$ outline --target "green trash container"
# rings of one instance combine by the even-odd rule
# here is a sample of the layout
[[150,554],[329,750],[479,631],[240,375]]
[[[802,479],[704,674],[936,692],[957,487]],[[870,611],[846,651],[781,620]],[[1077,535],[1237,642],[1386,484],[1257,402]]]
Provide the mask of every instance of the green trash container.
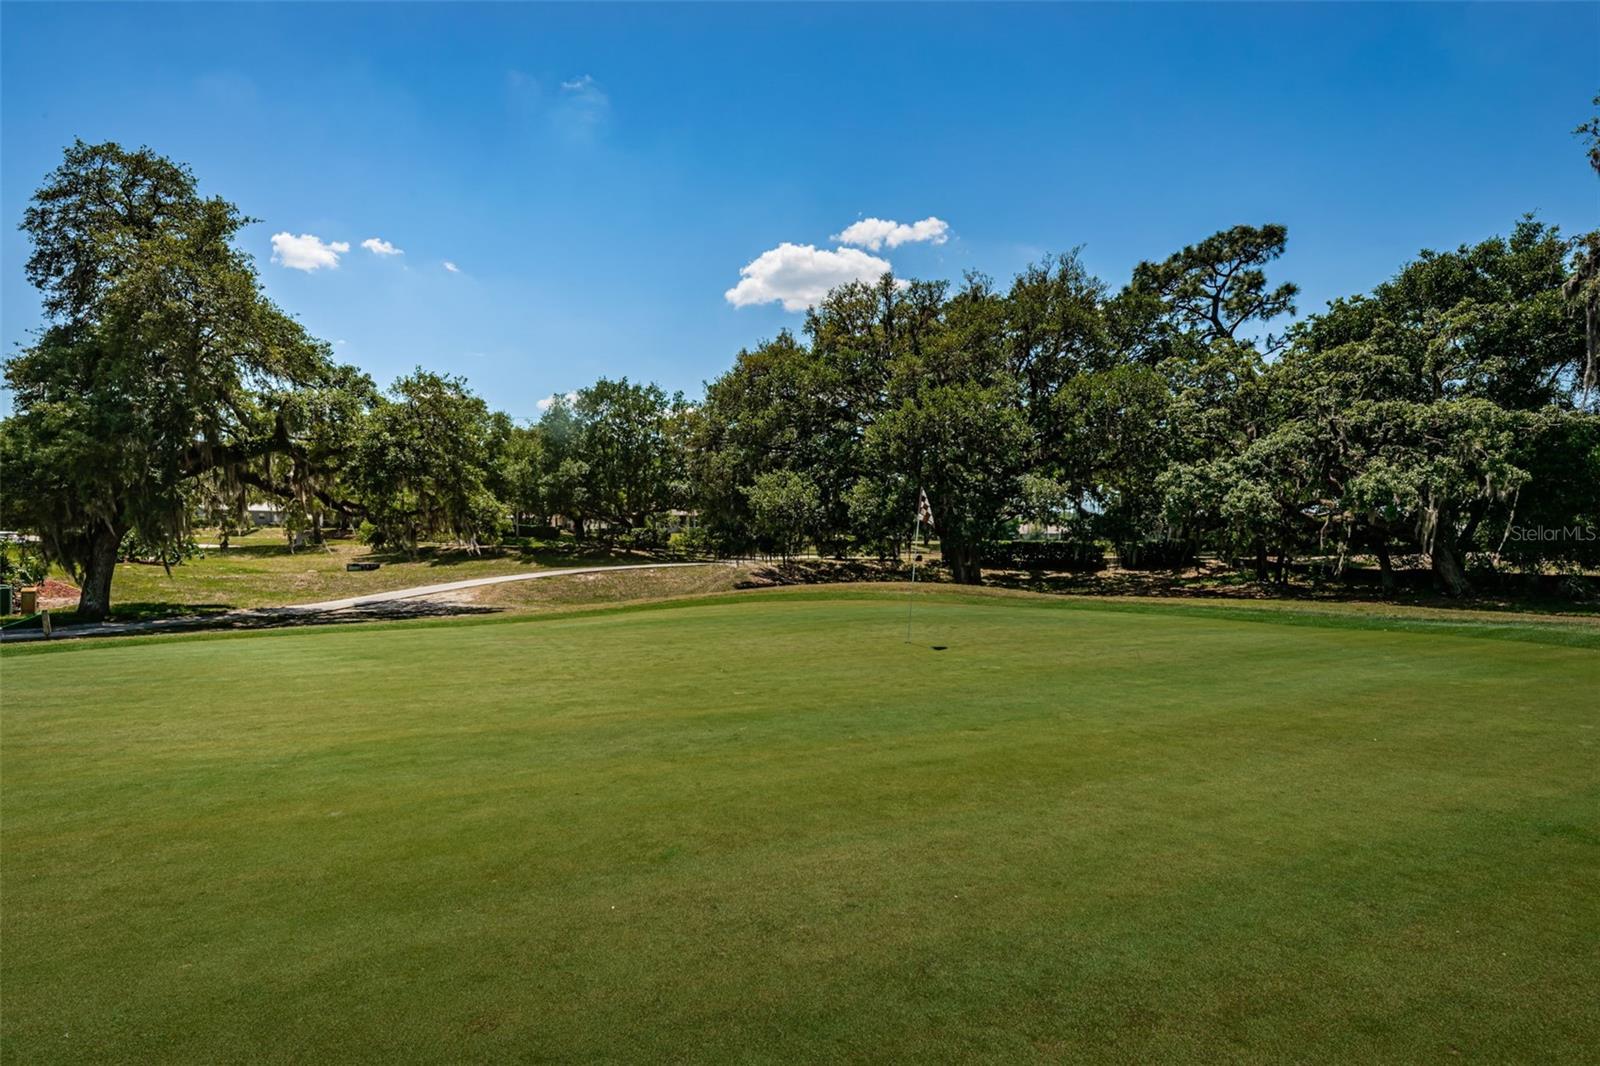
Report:
[[13,609],[13,590],[10,585],[0,584],[0,615],[8,615],[12,613]]

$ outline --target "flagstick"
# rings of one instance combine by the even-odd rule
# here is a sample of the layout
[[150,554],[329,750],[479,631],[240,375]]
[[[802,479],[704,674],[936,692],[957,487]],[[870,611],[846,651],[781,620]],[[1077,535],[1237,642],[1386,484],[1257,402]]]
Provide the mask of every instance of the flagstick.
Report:
[[907,625],[905,642],[910,644],[912,628],[912,610],[916,578],[916,565],[917,557],[916,542],[920,533],[920,506],[914,529],[913,539],[911,543],[911,588],[908,592],[907,615]]

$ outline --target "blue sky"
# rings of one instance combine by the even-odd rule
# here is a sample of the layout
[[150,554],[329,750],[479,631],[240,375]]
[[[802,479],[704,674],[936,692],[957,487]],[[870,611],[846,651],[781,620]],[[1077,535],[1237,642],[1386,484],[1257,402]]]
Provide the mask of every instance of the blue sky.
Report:
[[[1600,188],[1571,135],[1600,85],[1600,4],[1579,5],[711,6],[344,5],[5,5],[0,13],[0,206],[3,210],[3,341],[8,351],[38,324],[37,301],[21,273],[28,246],[16,227],[29,195],[72,137],[147,145],[191,165],[203,185],[261,220],[243,233],[270,296],[384,384],[418,364],[462,374],[498,408],[532,417],[541,398],[608,374],[696,392],[744,347],[802,320],[768,295],[802,303],[807,284],[884,260],[903,276],[954,278],[973,267],[1004,281],[1041,252],[1081,247],[1088,266],[1117,286],[1132,266],[1235,223],[1284,222],[1291,246],[1275,273],[1302,285],[1301,313],[1380,281],[1414,252],[1503,233],[1528,210],[1572,233],[1600,224]],[[847,246],[834,237],[866,217],[899,222],[901,243]],[[384,240],[404,254],[378,255],[361,245]]]

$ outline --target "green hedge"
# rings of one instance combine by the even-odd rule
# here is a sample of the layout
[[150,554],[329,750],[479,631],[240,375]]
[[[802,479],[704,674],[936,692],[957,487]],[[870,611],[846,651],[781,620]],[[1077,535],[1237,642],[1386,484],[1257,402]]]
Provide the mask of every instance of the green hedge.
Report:
[[1129,570],[1176,570],[1191,566],[1196,560],[1197,556],[1194,544],[1184,541],[1162,541],[1157,542],[1117,545],[1118,560],[1121,568]]
[[1000,541],[988,547],[981,558],[981,566],[997,569],[1071,571],[1076,572],[1095,572],[1105,569],[1106,563],[1101,549],[1096,544],[1070,541]]

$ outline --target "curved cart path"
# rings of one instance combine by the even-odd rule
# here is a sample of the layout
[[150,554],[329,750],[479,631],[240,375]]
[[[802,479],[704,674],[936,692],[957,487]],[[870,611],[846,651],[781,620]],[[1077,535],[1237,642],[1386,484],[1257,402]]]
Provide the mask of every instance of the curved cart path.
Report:
[[420,586],[314,603],[287,606],[278,610],[300,612],[312,611],[319,612],[355,608],[406,599],[418,598],[489,585],[587,573],[696,566],[726,565],[704,562],[631,564],[554,569],[462,580],[431,585]]
[[[731,565],[725,562],[678,562],[611,565],[550,569],[417,586],[338,599],[280,607],[231,611],[220,615],[171,618],[134,622],[56,626],[51,639],[128,635],[215,628],[266,627],[276,622],[348,610],[355,611],[397,601],[420,599],[489,585],[574,575],[615,571]],[[46,639],[39,629],[5,631],[0,638],[5,643],[19,643]]]

